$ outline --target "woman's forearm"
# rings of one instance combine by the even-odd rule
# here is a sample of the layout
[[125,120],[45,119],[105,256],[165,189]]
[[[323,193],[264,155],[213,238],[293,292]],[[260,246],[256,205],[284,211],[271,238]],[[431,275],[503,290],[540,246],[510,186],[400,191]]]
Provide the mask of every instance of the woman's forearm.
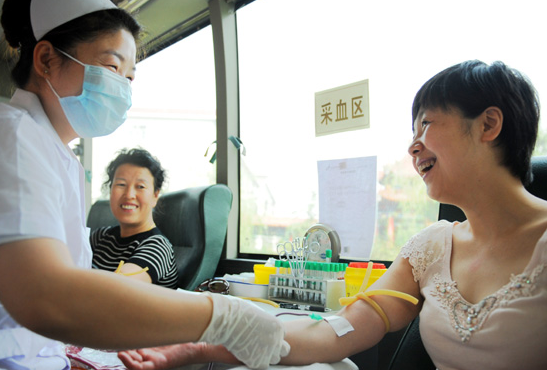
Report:
[[338,337],[331,325],[325,321],[316,321],[309,318],[285,322],[286,338],[291,347],[291,351],[287,357],[282,358],[281,364],[290,365],[301,365],[315,363],[330,363],[339,361],[351,355],[372,347],[381,340],[384,335],[385,327],[383,321],[372,309],[362,302],[357,302],[339,313],[353,325],[354,330],[342,336]]

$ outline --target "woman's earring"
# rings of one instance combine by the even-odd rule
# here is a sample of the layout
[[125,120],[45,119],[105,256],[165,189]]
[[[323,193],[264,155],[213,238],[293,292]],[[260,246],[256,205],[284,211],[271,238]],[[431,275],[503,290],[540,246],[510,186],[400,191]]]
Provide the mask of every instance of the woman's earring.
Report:
[[49,71],[46,69],[44,70],[44,74],[48,74]]

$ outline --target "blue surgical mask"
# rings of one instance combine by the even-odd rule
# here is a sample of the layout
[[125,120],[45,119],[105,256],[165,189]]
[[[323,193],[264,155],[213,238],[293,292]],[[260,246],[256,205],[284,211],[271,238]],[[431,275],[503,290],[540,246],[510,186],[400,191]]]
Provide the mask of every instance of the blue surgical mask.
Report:
[[127,112],[131,106],[131,97],[132,93],[129,81],[125,78],[103,67],[85,64],[59,49],[61,53],[85,67],[82,93],[78,96],[59,97],[47,78],[46,80],[53,92],[58,98],[67,119],[80,138],[87,138],[104,136],[114,132],[126,120]]

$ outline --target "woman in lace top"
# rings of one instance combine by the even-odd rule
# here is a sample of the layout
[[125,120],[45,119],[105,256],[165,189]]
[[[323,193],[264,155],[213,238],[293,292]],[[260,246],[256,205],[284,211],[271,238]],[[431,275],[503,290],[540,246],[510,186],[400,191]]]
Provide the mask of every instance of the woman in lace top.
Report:
[[[291,322],[286,328],[291,351],[281,362],[287,364],[305,364],[317,362],[334,362],[371,347],[380,341],[386,332],[401,330],[418,315],[424,345],[438,369],[547,369],[547,357],[544,352],[547,334],[547,202],[530,194],[524,187],[531,181],[530,160],[538,132],[539,106],[537,95],[531,83],[522,74],[500,62],[488,65],[479,61],[467,61],[444,70],[425,83],[416,95],[413,106],[413,137],[408,150],[415,169],[426,185],[428,195],[436,201],[456,205],[464,211],[467,220],[461,223],[437,222],[416,235],[404,247],[389,269],[367,292],[387,289],[402,292],[417,298],[416,305],[397,297],[376,293],[362,296],[339,313],[352,331],[339,337],[328,322],[305,319]],[[153,355],[164,353],[171,364],[200,360],[231,361],[229,355],[209,346],[202,346],[198,356],[187,356],[170,348],[144,352]],[[123,357],[130,368],[148,360],[126,352]]]

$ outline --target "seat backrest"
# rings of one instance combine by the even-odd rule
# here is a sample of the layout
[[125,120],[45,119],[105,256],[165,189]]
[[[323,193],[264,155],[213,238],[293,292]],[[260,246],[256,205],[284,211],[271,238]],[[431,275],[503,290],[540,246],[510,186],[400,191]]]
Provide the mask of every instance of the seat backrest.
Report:
[[[193,290],[204,280],[213,277],[223,250],[226,234],[228,218],[232,203],[232,192],[226,185],[220,184],[207,186],[194,187],[161,195],[154,211],[154,221],[163,234],[169,239],[173,246],[179,276],[178,281],[179,288]],[[108,200],[101,200],[94,203],[90,210],[87,222],[88,227],[93,231],[99,227],[118,225],[117,221],[112,214]]]
[[114,216],[111,210],[109,200],[97,200],[91,207],[87,219],[87,227],[89,227],[92,232],[97,229],[101,227],[110,226],[114,226],[119,224],[117,220]]
[[[419,316],[409,324],[402,338],[396,351],[393,356],[389,369],[392,370],[434,370],[435,368],[425,349],[421,339],[419,328]],[[547,200],[547,156],[540,156],[532,158],[532,168],[533,178],[531,184],[526,188],[529,192],[538,197]],[[439,211],[439,220],[444,219],[452,222],[457,221],[463,222],[466,218],[465,214],[456,206],[445,204],[440,204]]]

